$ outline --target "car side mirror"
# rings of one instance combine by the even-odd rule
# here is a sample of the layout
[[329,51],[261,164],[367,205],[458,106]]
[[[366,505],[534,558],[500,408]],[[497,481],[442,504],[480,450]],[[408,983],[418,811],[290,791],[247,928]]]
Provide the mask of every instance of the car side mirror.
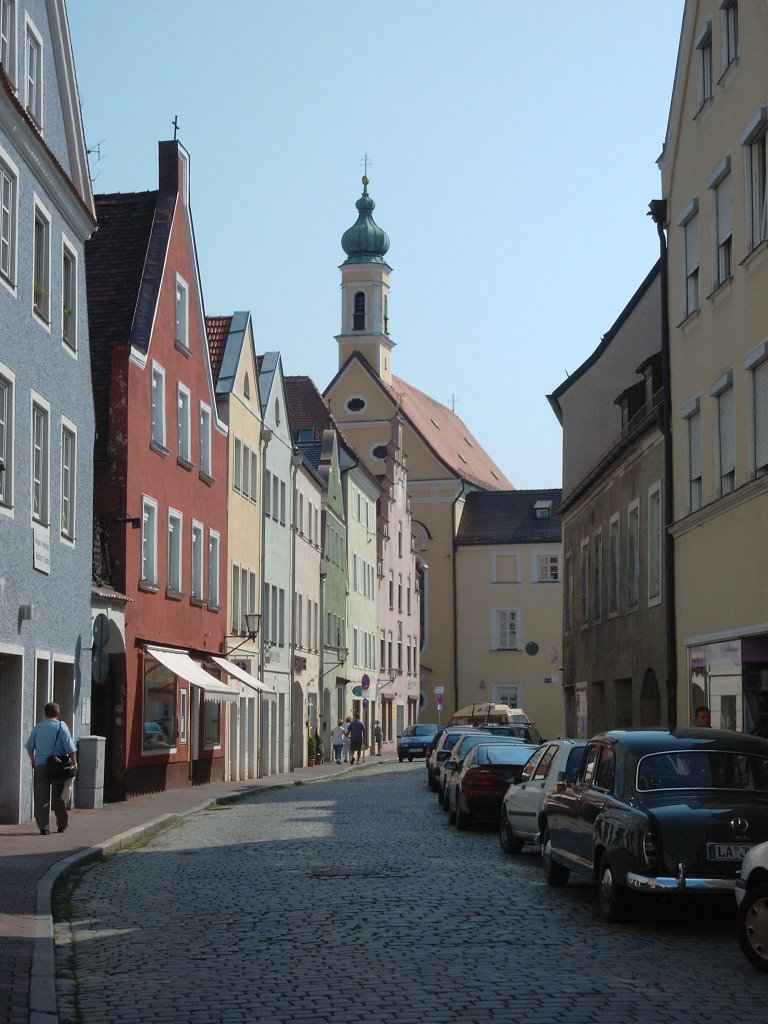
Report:
[[453,769],[456,767],[457,763],[456,761],[452,759],[448,759],[445,764],[445,767],[449,769]]
[[556,786],[555,785],[556,792],[561,793],[566,789],[568,784],[567,779],[566,773],[567,772],[563,771],[558,772]]

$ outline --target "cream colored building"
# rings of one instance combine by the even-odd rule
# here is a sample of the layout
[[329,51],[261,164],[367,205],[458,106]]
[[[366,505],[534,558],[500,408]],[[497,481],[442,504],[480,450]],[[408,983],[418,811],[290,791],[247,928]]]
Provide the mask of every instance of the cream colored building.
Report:
[[765,543],[768,520],[768,192],[768,7],[765,3],[716,0],[686,0],[667,133],[659,163],[667,211],[674,487],[674,523],[677,626],[678,722],[689,722],[698,703],[711,705],[713,725],[765,732],[768,715],[768,548]]
[[[293,766],[306,765],[307,729],[300,726],[309,722],[316,728],[321,709],[320,662],[320,586],[321,540],[319,515],[322,499],[322,481],[316,469],[306,457],[296,452],[298,458],[294,458],[292,560],[294,564],[292,657],[294,718],[296,723],[293,733]],[[330,750],[325,750],[326,759],[330,756]]]
[[456,414],[392,373],[394,342],[389,333],[390,268],[384,258],[390,244],[387,235],[372,219],[374,203],[367,191],[368,179],[363,178],[364,192],[357,201],[358,221],[343,234],[342,245],[348,257],[342,265],[342,328],[336,339],[339,347],[339,370],[324,392],[330,411],[371,473],[379,477],[386,462],[392,416],[398,411],[403,423],[402,444],[407,463],[413,534],[422,601],[422,621],[419,718],[437,722],[436,688],[444,690],[444,715],[457,707],[456,641],[454,607],[457,596],[454,541],[465,496],[475,490],[509,490],[512,486]]
[[523,708],[545,738],[564,735],[564,704],[561,678],[563,593],[562,572],[562,528],[558,511],[562,491],[549,489],[499,492],[476,492],[467,496],[457,537],[456,568],[457,589],[461,596],[457,616],[458,686],[460,707],[488,701]]

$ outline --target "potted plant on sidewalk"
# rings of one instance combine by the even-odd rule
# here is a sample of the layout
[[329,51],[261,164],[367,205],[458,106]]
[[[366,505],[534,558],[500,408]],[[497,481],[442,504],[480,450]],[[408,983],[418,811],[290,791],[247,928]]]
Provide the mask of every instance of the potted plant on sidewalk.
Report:
[[307,747],[307,763],[309,767],[314,766],[316,754],[316,744],[314,736],[310,735],[308,738]]

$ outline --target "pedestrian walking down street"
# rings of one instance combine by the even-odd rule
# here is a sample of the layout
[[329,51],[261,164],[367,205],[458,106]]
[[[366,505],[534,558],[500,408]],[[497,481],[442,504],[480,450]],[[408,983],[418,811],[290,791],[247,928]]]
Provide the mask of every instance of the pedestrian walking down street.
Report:
[[376,720],[373,731],[376,751],[376,756],[381,756],[383,739],[383,731],[379,720]]
[[351,763],[359,765],[361,761],[361,757],[362,749],[366,739],[366,729],[358,714],[351,723],[348,730],[350,739],[350,747]]
[[350,735],[349,731],[352,720],[350,716],[347,716],[343,727],[344,729],[344,733],[342,755],[342,761],[345,763],[351,763],[350,742]]
[[73,778],[49,779],[48,756],[68,754],[77,764],[77,752],[68,727],[60,718],[60,706],[52,702],[46,704],[44,710],[45,718],[34,727],[25,745],[33,767],[34,777],[33,786],[35,819],[41,835],[49,835],[50,808],[54,811],[59,833],[64,832],[68,824],[67,805],[71,799]]
[[335,763],[340,764],[341,762],[345,736],[345,730],[343,722],[340,718],[337,725],[331,730],[331,741]]

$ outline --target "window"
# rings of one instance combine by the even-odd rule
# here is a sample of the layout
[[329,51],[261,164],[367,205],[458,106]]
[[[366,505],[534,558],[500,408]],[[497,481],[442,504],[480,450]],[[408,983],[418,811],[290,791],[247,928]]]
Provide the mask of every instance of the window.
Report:
[[70,424],[63,424],[61,436],[61,504],[60,527],[61,535],[69,540],[74,540],[75,535],[76,461],[76,436],[74,427]]
[[218,608],[220,603],[219,594],[219,570],[220,548],[220,535],[215,531],[209,530],[209,536],[208,559],[208,601],[209,607]]
[[286,525],[286,483],[282,480],[280,483],[280,522],[282,525]]
[[619,603],[620,559],[620,522],[618,512],[609,520],[609,564],[608,593],[608,614],[619,612]]
[[587,538],[582,541],[580,549],[580,601],[581,625],[584,626],[588,624],[589,618],[589,554],[589,539]]
[[[730,382],[716,395],[718,424],[719,491],[721,496],[729,493],[735,489],[735,407],[733,386]],[[731,381],[731,374],[726,374],[724,380]]]
[[560,578],[559,569],[559,555],[555,554],[537,554],[536,559],[536,578],[538,582],[558,582]]
[[699,107],[703,106],[712,96],[712,30],[711,21],[707,21],[696,42],[696,47],[698,51],[699,81]]
[[177,391],[177,416],[178,438],[178,460],[187,465],[191,465],[191,435],[190,412],[190,393],[184,386],[179,385]]
[[62,341],[73,351],[77,352],[77,260],[75,252],[65,243],[62,249]]
[[250,475],[251,479],[251,501],[255,503],[258,497],[258,469],[257,454],[256,450],[251,450],[251,471]]
[[723,42],[723,62],[726,69],[738,56],[738,0],[720,0],[720,7],[723,12],[722,24]]
[[764,343],[746,359],[746,367],[752,374],[753,433],[754,455],[754,469],[756,474],[763,474],[768,468],[768,345]]
[[220,746],[221,742],[221,705],[220,701],[204,700],[204,740],[206,749]]
[[495,635],[492,649],[501,650],[514,650],[518,649],[517,634],[517,628],[518,610],[510,608],[496,608],[494,612],[494,619]]
[[0,152],[0,277],[11,285],[15,284],[16,268],[17,206],[17,189],[18,173],[11,163],[5,160],[1,149]]
[[209,407],[201,403],[200,406],[200,473],[210,478],[212,474],[211,457],[211,411]]
[[239,437],[235,437],[234,442],[233,471],[233,486],[236,491],[240,491],[242,486],[241,476],[242,456],[242,443]]
[[661,597],[662,553],[662,521],[661,488],[660,483],[656,483],[649,489],[648,505],[648,604],[657,603]]
[[33,257],[33,310],[47,325],[50,321],[50,245],[51,231],[50,218],[41,207],[36,204],[34,216]]
[[733,182],[730,170],[730,157],[726,157],[710,180],[709,184],[714,193],[713,198],[715,254],[714,266],[715,270],[715,288],[732,277],[733,194]]
[[602,615],[602,561],[603,557],[602,548],[602,531],[599,531],[594,534],[593,541],[593,562],[592,571],[593,575],[592,598],[592,619],[599,620]]
[[390,569],[389,580],[389,606],[390,610],[394,610],[394,574]]
[[678,223],[683,229],[684,282],[683,299],[684,318],[688,317],[700,308],[699,297],[699,233],[698,200],[694,199],[686,208]]
[[174,673],[148,656],[144,660],[143,752],[166,751],[175,745],[176,731],[176,679]]
[[251,451],[249,446],[244,443],[242,445],[242,472],[241,476],[242,486],[242,492],[244,497],[249,497],[251,491],[250,468],[251,458],[250,460]]
[[762,107],[755,116],[742,137],[741,141],[746,151],[746,180],[748,229],[748,246],[751,250],[768,237],[768,214],[765,206],[768,201],[768,191],[766,187],[766,144],[768,125],[768,107]]
[[189,349],[188,320],[188,289],[186,284],[177,274],[175,289],[175,317],[176,321],[175,330],[176,342],[185,349]]
[[274,520],[278,520],[280,508],[279,503],[280,482],[278,477],[273,472],[272,479],[272,516]]
[[357,331],[361,331],[365,330],[365,305],[366,307],[365,294],[359,290],[354,296],[353,330]]
[[13,434],[14,416],[13,393],[13,378],[9,375],[0,374],[0,506],[11,508],[13,504]]
[[269,470],[264,470],[264,515],[271,516],[271,482],[272,476]]
[[165,407],[165,375],[163,369],[159,366],[153,363],[152,372],[152,408],[151,439],[152,445],[165,452],[166,430]]
[[28,20],[26,28],[26,81],[25,108],[38,125],[42,125],[43,58],[42,39]]
[[640,578],[640,512],[639,501],[637,500],[628,507],[627,524],[628,531],[627,570],[627,601],[628,607],[635,607],[639,602]]
[[32,410],[32,518],[34,522],[45,526],[49,525],[49,476],[50,458],[49,409],[33,401]]
[[141,574],[141,582],[147,586],[157,587],[157,504],[150,498],[144,497],[142,503]]
[[615,757],[614,752],[611,748],[605,747],[602,751],[598,768],[594,781],[594,787],[611,793],[613,787],[615,766]]
[[15,82],[15,42],[16,38],[15,13],[15,5],[14,0],[0,0],[0,62],[11,80]]
[[567,632],[572,629],[573,615],[573,562],[571,554],[567,554],[565,562],[565,584],[564,607],[564,628]]
[[689,463],[688,467],[689,485],[689,511],[694,512],[702,506],[702,459],[701,436],[701,415],[697,404],[695,410],[688,417],[688,451]]
[[169,510],[168,521],[168,568],[167,587],[170,592],[179,595],[182,591],[182,544],[183,522],[181,513]]
[[231,630],[233,635],[239,635],[241,626],[240,597],[240,569],[238,565],[233,563],[232,568],[231,597]]
[[203,527],[200,523],[193,521],[192,526],[192,570],[191,597],[199,601],[204,601],[203,583],[204,567],[204,532]]
[[517,556],[513,554],[505,555],[496,554],[494,557],[494,582],[499,583],[516,583],[518,579],[517,568]]

